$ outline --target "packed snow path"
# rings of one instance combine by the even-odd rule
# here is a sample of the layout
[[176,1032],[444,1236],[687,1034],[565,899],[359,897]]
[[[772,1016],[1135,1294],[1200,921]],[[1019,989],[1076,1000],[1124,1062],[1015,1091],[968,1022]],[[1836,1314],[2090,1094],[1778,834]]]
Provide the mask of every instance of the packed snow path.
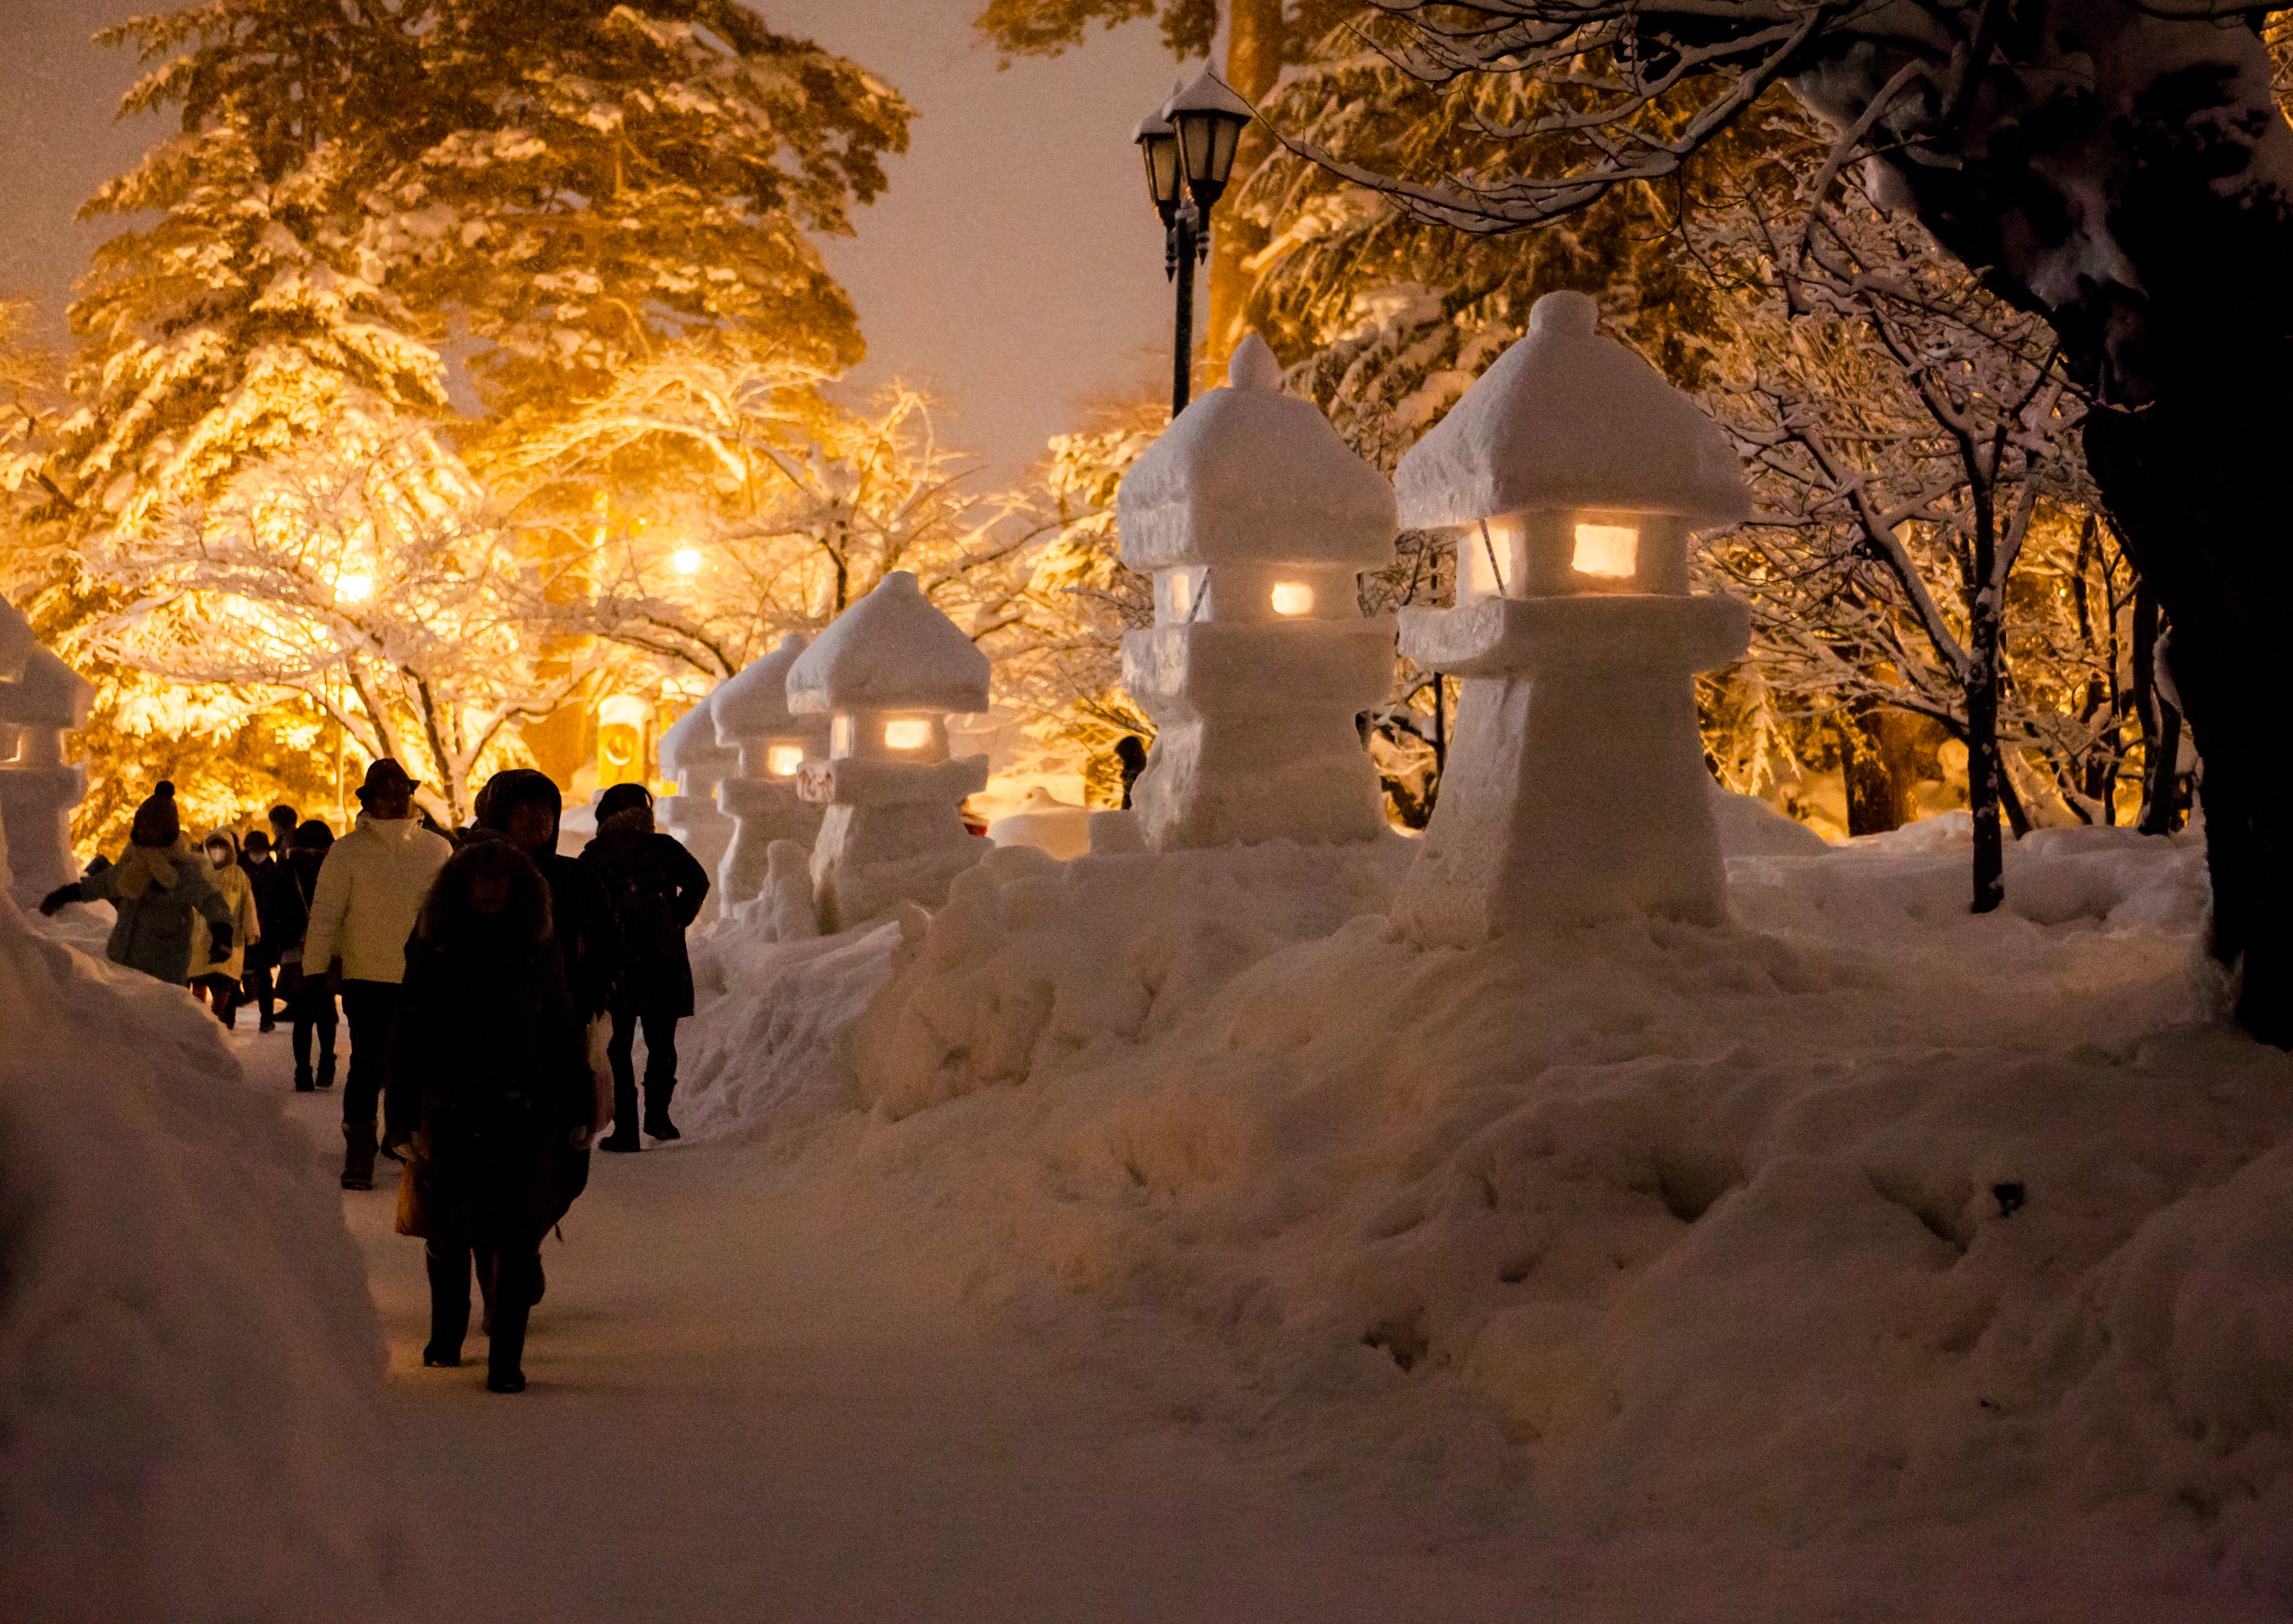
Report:
[[[483,1339],[474,1330],[460,1372],[419,1367],[428,1316],[418,1242],[394,1234],[395,1182],[342,1198],[389,1339],[388,1404],[408,1529],[396,1593],[399,1617],[546,1620],[1371,1620],[1917,1619],[1999,1614],[2033,1621],[2262,1618],[2217,1596],[2192,1596],[2171,1554],[2085,1529],[2066,1537],[2025,1526],[1916,1531],[1853,1546],[1639,1536],[1589,1548],[1450,1507],[1397,1503],[1354,1477],[1147,1407],[1145,1362],[1177,1356],[1149,1335],[1074,1357],[954,1295],[859,1203],[832,1211],[757,1146],[683,1144],[597,1161],[589,1189],[545,1254],[550,1280],[525,1357],[530,1391],[511,1399],[482,1392]],[[249,1087],[278,1093],[311,1134],[311,1178],[331,1184],[338,1165],[338,1094],[291,1095],[285,1036],[233,1037]]]

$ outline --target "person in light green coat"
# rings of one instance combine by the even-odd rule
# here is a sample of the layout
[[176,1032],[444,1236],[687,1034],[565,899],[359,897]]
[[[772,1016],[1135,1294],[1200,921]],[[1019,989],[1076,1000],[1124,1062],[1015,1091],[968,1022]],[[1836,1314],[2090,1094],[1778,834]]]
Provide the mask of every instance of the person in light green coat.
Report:
[[203,854],[183,840],[172,784],[163,780],[137,811],[129,845],[117,865],[99,857],[80,881],[57,888],[41,901],[41,911],[51,915],[69,902],[105,900],[114,903],[118,917],[106,945],[110,959],[180,987],[187,984],[192,973],[193,914],[204,921],[210,956],[227,960],[233,946],[232,913],[228,903],[210,879],[211,867]]

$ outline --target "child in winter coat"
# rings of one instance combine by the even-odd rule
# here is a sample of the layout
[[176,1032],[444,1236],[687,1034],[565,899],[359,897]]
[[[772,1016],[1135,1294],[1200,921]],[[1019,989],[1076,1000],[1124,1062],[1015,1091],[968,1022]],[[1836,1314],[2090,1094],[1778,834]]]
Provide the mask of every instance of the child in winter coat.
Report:
[[193,922],[195,915],[206,926],[208,958],[228,958],[234,929],[229,906],[210,879],[210,865],[182,838],[172,782],[162,781],[136,812],[129,845],[116,865],[99,857],[80,881],[56,888],[41,900],[41,912],[52,915],[69,902],[106,900],[114,903],[118,916],[106,944],[110,959],[180,987],[192,975]]
[[487,1390],[521,1392],[523,1342],[539,1270],[539,1243],[558,1214],[559,1161],[588,1149],[595,1094],[552,929],[548,887],[531,861],[505,841],[486,841],[464,847],[438,871],[409,941],[396,1014],[384,1118],[386,1140],[410,1162],[400,1193],[398,1230],[424,1238],[433,1313],[425,1366],[456,1367],[468,1327],[472,1263],[491,1275]]
[[208,834],[203,847],[213,871],[209,877],[230,910],[231,930],[224,956],[216,958],[204,917],[193,917],[191,959],[192,966],[206,965],[205,972],[193,976],[192,988],[225,1028],[234,1030],[247,949],[261,939],[251,879],[240,863],[236,836],[227,828],[217,828]]

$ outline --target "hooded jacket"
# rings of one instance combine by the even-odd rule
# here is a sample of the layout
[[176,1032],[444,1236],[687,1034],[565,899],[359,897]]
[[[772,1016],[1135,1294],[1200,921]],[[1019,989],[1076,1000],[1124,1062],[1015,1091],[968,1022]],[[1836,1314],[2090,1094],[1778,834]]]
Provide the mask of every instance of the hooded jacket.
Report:
[[453,852],[452,844],[414,817],[385,821],[361,812],[353,830],[332,845],[321,867],[311,902],[303,959],[305,974],[323,975],[332,958],[341,957],[345,979],[398,984],[404,974],[404,948],[433,880]]
[[108,958],[181,987],[196,968],[204,973],[206,965],[192,966],[193,918],[228,930],[232,921],[229,906],[209,876],[214,873],[203,853],[179,838],[165,845],[131,844],[117,865],[99,858],[78,885],[84,899],[114,902],[118,917],[107,943]]
[[245,974],[246,950],[260,940],[259,918],[250,876],[239,862],[239,844],[231,830],[220,828],[209,833],[200,851],[204,862],[205,845],[221,842],[230,846],[232,860],[220,869],[207,864],[207,877],[228,906],[232,946],[226,958],[211,961],[211,935],[204,916],[193,916],[189,968],[193,974],[221,974],[235,982]]
[[[418,1130],[397,1223],[400,1231],[504,1250],[531,1250],[563,1211],[564,1172],[590,1123],[594,1088],[553,936],[547,886],[530,861],[506,842],[490,840],[467,845],[440,870],[407,948],[405,972],[396,1010],[385,1117],[395,1143]],[[481,914],[468,902],[471,881],[488,873],[509,878],[509,902],[495,915]]]

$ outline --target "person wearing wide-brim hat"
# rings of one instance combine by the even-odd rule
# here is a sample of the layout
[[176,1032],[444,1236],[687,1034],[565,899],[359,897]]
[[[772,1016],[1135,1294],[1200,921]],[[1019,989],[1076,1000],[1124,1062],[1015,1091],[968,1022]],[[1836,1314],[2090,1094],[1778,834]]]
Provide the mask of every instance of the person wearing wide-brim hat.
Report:
[[209,956],[226,960],[232,950],[232,909],[213,882],[206,858],[183,839],[172,783],[162,780],[139,807],[132,825],[130,844],[116,865],[99,856],[80,881],[56,888],[41,900],[41,912],[51,915],[70,902],[109,900],[117,907],[117,920],[106,944],[110,959],[178,986],[186,986],[195,968],[204,972],[206,960],[192,966],[195,914],[206,923]]
[[353,829],[330,847],[314,886],[304,946],[304,974],[322,975],[330,992],[338,993],[350,1027],[351,1056],[343,1100],[346,1153],[341,1182],[346,1189],[371,1189],[393,1019],[404,969],[404,949],[432,881],[454,848],[414,814],[412,796],[418,785],[396,759],[385,757],[372,763],[357,794],[362,809]]

